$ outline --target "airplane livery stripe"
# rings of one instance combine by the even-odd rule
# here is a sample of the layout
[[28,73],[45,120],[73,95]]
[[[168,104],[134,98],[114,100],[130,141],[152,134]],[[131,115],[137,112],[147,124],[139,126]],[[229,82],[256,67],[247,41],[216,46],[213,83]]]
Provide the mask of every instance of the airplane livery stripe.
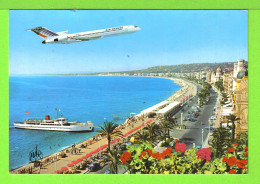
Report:
[[45,28],[42,28],[40,32],[42,32],[47,35],[52,36],[57,36],[59,35]]
[[38,35],[45,38],[46,37],[48,37],[40,33],[38,33]]

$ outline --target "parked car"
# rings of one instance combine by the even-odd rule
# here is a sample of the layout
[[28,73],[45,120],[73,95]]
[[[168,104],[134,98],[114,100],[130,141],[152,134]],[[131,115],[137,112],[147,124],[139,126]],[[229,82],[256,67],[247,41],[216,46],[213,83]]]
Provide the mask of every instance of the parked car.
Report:
[[101,168],[100,164],[95,162],[96,163],[92,163],[89,167],[90,168],[88,168],[90,172],[91,170],[91,172],[99,170]]
[[104,174],[110,174],[110,168],[106,170]]
[[197,120],[194,118],[190,118],[189,121],[195,122]]
[[189,120],[186,116],[185,118],[184,116],[183,121],[188,121]]
[[206,126],[205,129],[214,130],[214,127],[212,126]]
[[194,115],[190,115],[186,117],[189,118],[187,119],[194,118],[196,117]]
[[201,149],[201,146],[196,146],[196,149]]
[[211,116],[210,119],[211,120],[215,120],[215,116]]
[[194,116],[197,117],[199,116],[199,114],[195,112],[193,112]]

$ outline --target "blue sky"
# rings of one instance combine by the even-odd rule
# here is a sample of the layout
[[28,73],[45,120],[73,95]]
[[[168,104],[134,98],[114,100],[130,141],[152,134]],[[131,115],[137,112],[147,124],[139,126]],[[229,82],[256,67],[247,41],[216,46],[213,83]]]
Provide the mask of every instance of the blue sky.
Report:
[[[144,69],[148,67],[162,65],[171,65],[195,63],[233,62],[239,59],[243,59],[248,60],[248,12],[244,10],[79,10],[75,11],[71,10],[10,10],[9,25],[9,72],[11,75],[18,74],[37,74],[91,72],[122,71],[129,70]],[[142,29],[135,33],[85,42],[66,44],[41,44],[43,39],[32,32],[24,30],[31,28],[42,26],[55,32],[63,31],[67,30],[71,33],[82,32],[120,26],[125,25],[137,25]]]

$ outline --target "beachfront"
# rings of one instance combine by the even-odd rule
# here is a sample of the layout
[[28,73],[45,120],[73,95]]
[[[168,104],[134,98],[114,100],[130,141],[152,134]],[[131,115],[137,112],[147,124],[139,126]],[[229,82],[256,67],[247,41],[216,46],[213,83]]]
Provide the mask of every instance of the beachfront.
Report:
[[[107,144],[107,139],[103,136],[97,135],[92,138],[72,146],[52,155],[42,159],[42,166],[34,168],[32,164],[29,164],[14,170],[9,173],[31,173],[35,174],[39,173],[44,174],[53,174],[54,172],[63,168],[64,172],[68,172],[69,169],[72,168],[73,172],[81,173],[85,173],[88,171],[79,169],[86,163],[90,163],[94,160],[96,161],[101,160]],[[124,124],[118,126],[118,130],[121,130],[124,136],[122,138],[118,138],[114,140],[114,144],[121,144],[131,137],[134,134],[143,129],[146,124],[158,121],[158,119],[154,118],[149,118],[145,116],[138,115],[135,117],[128,118]],[[195,85],[178,79],[174,79],[176,83],[181,84],[182,88],[170,97],[167,101],[179,101],[187,100],[190,94],[196,95]]]

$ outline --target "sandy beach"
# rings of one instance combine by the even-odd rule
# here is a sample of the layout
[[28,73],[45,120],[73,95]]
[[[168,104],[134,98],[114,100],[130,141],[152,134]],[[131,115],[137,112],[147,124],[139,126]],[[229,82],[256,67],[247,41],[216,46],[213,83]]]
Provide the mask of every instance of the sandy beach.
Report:
[[[29,173],[36,174],[52,174],[56,171],[61,169],[63,167],[67,167],[67,164],[71,164],[72,162],[77,160],[99,148],[104,145],[108,143],[105,136],[102,137],[97,135],[89,139],[83,141],[73,146],[68,147],[58,152],[48,156],[42,159],[42,163],[41,169],[38,167],[34,168],[32,163],[24,165],[9,172],[11,174]],[[130,138],[132,134],[134,134],[142,129],[146,123],[150,122],[154,122],[159,121],[154,118],[140,117],[142,116],[138,115],[137,116],[129,118],[122,124],[118,126],[118,130],[121,130],[123,135],[132,130],[143,125],[141,128],[133,132],[126,137],[123,138],[117,143],[120,144],[125,141],[126,138]],[[179,84],[182,88],[176,92],[166,100],[170,101],[179,101],[185,97],[191,94],[196,96],[196,89],[194,84],[185,81],[180,79],[166,78],[172,80],[176,83]],[[87,172],[84,170],[78,170],[81,174]],[[103,154],[101,153],[95,153],[92,157],[98,154]],[[62,157],[65,153],[66,157]],[[91,157],[87,159],[92,159]]]

